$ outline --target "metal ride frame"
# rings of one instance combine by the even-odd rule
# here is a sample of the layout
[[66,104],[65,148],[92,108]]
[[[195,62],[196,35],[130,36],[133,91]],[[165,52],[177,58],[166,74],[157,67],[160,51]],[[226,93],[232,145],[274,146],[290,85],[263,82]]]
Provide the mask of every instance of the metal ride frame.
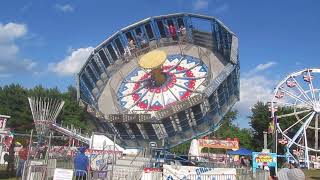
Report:
[[[186,109],[189,113],[184,113],[180,111],[182,115],[189,117],[193,115],[200,126],[206,128],[189,127],[183,118],[176,119],[176,121],[181,121],[183,126],[185,123],[187,131],[173,130],[169,125],[173,123],[173,115],[167,118],[171,119],[168,124],[164,133],[170,132],[170,137],[174,136],[179,138],[167,138],[175,141],[169,143],[173,146],[181,143],[186,140],[186,134],[190,140],[196,136],[203,136],[218,128],[220,121],[227,111],[235,102],[239,100],[239,71],[240,65],[238,59],[238,38],[222,23],[214,17],[189,13],[177,13],[160,16],[150,17],[121,29],[97,46],[88,59],[78,74],[78,99],[84,104],[94,117],[101,130],[110,134],[116,133],[119,135],[118,144],[124,147],[137,147],[145,145],[142,141],[146,141],[155,139],[160,143],[162,137],[158,127],[162,124],[163,117],[155,120],[161,124],[144,123],[148,126],[141,128],[156,132],[154,136],[152,133],[143,136],[145,132],[139,128],[143,137],[138,133],[131,133],[130,127],[124,130],[129,131],[129,135],[124,136],[125,133],[120,134],[112,122],[99,110],[98,103],[100,96],[104,91],[110,79],[115,75],[117,71],[122,65],[127,63],[123,50],[128,46],[128,38],[135,40],[137,31],[142,31],[145,35],[150,47],[145,49],[138,44],[138,48],[142,50],[142,53],[151,49],[163,47],[178,43],[170,41],[171,37],[167,29],[161,26],[172,23],[178,28],[181,24],[185,25],[187,37],[185,42],[187,46],[192,45],[198,46],[206,49],[222,58],[225,62],[224,66],[220,74],[215,77],[209,78],[208,86],[205,91],[203,102],[190,108]],[[198,25],[201,20],[201,25],[205,22],[207,26],[207,30]],[[110,91],[112,96],[116,95],[115,91],[116,87]],[[203,58],[207,51],[199,52]],[[114,106],[117,107],[117,102],[114,102]],[[135,57],[140,55],[137,51]]]
[[[286,77],[276,86],[271,103],[271,115],[276,127],[275,140],[275,149],[277,153],[278,133],[282,135],[282,139],[288,142],[286,145],[286,156],[288,161],[293,158],[297,163],[300,159],[296,159],[293,154],[293,148],[297,148],[303,151],[305,167],[310,168],[309,152],[320,153],[319,144],[319,132],[320,128],[319,125],[320,103],[320,88],[316,88],[320,83],[316,78],[320,74],[320,69],[314,68],[306,69],[291,74]],[[287,117],[293,117],[297,120],[287,127],[281,127],[279,122],[277,120],[281,121],[281,119]],[[294,111],[285,114],[277,115],[278,108],[283,107],[292,109]],[[310,138],[314,132],[314,142],[309,142],[308,137]]]
[[30,107],[35,125],[38,134],[40,135],[44,135],[48,133],[50,128],[52,124],[56,122],[56,119],[61,111],[64,104],[64,101],[53,99],[37,97],[30,97],[28,98],[30,106]]

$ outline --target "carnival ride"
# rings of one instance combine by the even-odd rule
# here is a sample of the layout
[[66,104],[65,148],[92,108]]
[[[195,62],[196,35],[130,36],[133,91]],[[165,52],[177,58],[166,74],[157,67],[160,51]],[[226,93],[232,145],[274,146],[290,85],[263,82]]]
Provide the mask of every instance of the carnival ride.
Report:
[[[238,50],[238,38],[225,25],[213,17],[187,13],[176,13],[167,15],[151,17],[128,26],[118,31],[95,48],[78,74],[78,96],[80,101],[93,116],[93,120],[101,132],[105,133],[111,140],[113,135],[117,135],[116,143],[123,147],[148,147],[149,142],[154,142],[168,148],[173,147],[181,143],[199,136],[204,136],[217,129],[223,116],[239,99],[239,73]],[[166,27],[172,26],[176,28],[177,34],[173,35]],[[144,41],[139,41],[138,34],[143,35]],[[179,38],[172,38],[176,35]]]
[[[314,155],[320,152],[319,145],[319,131],[320,129],[319,124],[320,102],[320,88],[319,90],[320,83],[319,79],[320,69],[316,68],[311,68],[295,72],[289,75],[279,82],[275,89],[270,106],[272,117],[275,122],[277,131],[276,136],[280,133],[279,143],[286,145],[286,155],[288,159],[293,158],[299,163],[300,157],[305,163],[305,167],[310,168],[310,162],[309,155]],[[279,108],[282,108],[281,114],[278,113]]]
[[[29,143],[30,152],[25,168],[32,169],[34,160],[40,162],[46,168],[59,158],[52,155],[56,152],[65,151],[65,146],[51,147],[51,139],[55,130],[71,139],[75,139],[89,145],[88,154],[98,157],[94,163],[95,170],[104,170],[112,172],[109,176],[116,177],[116,172],[124,171],[124,176],[130,179],[139,179],[141,169],[147,162],[151,162],[150,158],[138,157],[140,152],[127,147],[140,147],[145,148],[152,144],[156,146],[161,144],[158,152],[170,153],[165,151],[174,146],[196,137],[207,135],[218,128],[223,117],[239,98],[239,73],[238,50],[238,38],[222,23],[213,17],[187,13],[178,13],[161,16],[150,17],[122,29],[111,36],[95,48],[78,74],[78,97],[81,103],[93,117],[92,119],[99,131],[90,137],[72,128],[66,128],[56,122],[60,112],[64,106],[64,101],[40,97],[32,97],[28,98],[35,126],[38,141],[35,148]],[[44,161],[31,153],[32,149],[38,151],[40,146],[49,145]],[[173,35],[168,26],[177,28],[177,34]],[[112,171],[106,165],[109,157],[111,157]],[[123,157],[122,154],[135,154],[135,157]],[[134,41],[134,47],[129,47],[129,39]],[[145,40],[141,41],[137,36],[143,34]],[[30,137],[30,143],[34,137],[32,131]],[[131,176],[127,174],[132,167]],[[119,166],[115,172],[113,170],[115,166]],[[121,153],[119,158],[117,152]]]
[[90,146],[91,149],[97,150],[101,150],[104,148],[111,146],[115,146],[115,150],[120,151],[126,153],[126,151],[104,135],[94,134],[91,136],[82,134],[74,128],[69,128],[63,127],[56,122],[56,118],[57,118],[64,105],[64,101],[56,99],[45,98],[41,97],[29,97],[28,99],[33,117],[35,126],[37,132],[38,140],[37,144],[40,146],[44,144],[45,136],[48,140],[49,135],[56,131],[64,135],[68,138],[72,140],[73,139],[77,140]]

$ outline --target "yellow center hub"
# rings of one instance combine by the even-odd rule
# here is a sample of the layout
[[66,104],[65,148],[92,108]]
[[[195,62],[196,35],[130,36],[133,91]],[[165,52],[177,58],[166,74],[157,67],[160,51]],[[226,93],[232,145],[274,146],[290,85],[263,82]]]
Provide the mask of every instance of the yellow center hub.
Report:
[[149,52],[144,55],[139,59],[138,63],[141,68],[148,69],[154,69],[158,68],[162,66],[166,59],[167,55],[164,51],[158,50],[154,50],[150,52]]
[[161,86],[166,80],[166,77],[164,73],[162,71],[162,66],[166,60],[167,56],[167,54],[163,51],[158,50],[154,50],[150,52],[149,52],[141,57],[138,62],[139,66],[142,68],[151,70],[151,77],[153,81],[154,79],[156,87],[157,86]]

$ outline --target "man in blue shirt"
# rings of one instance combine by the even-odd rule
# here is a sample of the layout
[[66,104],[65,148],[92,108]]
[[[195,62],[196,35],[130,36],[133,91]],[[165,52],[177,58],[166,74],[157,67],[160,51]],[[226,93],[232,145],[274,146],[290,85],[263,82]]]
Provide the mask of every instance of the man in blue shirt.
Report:
[[76,180],[86,180],[87,173],[89,165],[89,160],[87,156],[85,155],[86,147],[81,147],[80,146],[79,151],[75,157],[74,161],[74,165],[75,169]]

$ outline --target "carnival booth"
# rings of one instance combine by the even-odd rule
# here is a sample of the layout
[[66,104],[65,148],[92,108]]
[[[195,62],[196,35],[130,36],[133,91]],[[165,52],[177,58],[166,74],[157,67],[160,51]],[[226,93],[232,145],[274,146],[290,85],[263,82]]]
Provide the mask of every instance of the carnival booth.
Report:
[[230,138],[225,139],[227,140],[213,139],[209,139],[206,137],[202,139],[195,139],[191,141],[191,143],[189,151],[189,156],[191,160],[201,161],[204,160],[208,159],[217,160],[225,162],[228,159],[226,154],[217,154],[203,153],[200,151],[204,148],[222,149],[227,150],[238,150],[239,148],[239,142],[237,138],[232,139]]
[[13,139],[13,136],[11,132],[10,133],[10,129],[6,128],[6,124],[10,116],[2,115],[0,115],[0,164],[4,164],[5,163],[4,159],[4,155],[8,153],[7,151],[8,151]]

